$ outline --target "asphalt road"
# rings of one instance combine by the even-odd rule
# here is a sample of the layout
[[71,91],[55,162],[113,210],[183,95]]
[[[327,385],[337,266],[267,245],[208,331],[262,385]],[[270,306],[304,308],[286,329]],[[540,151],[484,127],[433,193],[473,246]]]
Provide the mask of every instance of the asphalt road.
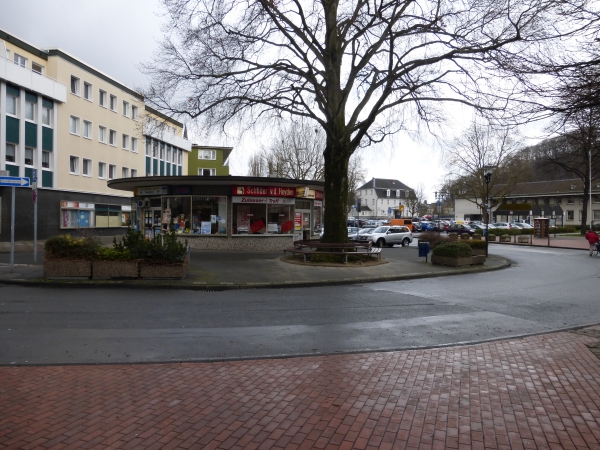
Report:
[[50,289],[0,286],[0,364],[118,363],[214,360],[324,354],[378,350],[393,350],[474,342],[550,331],[575,326],[600,323],[600,258],[590,258],[584,251],[506,246],[493,251],[515,262],[511,268],[495,272],[408,281],[319,288],[227,291],[222,292]]

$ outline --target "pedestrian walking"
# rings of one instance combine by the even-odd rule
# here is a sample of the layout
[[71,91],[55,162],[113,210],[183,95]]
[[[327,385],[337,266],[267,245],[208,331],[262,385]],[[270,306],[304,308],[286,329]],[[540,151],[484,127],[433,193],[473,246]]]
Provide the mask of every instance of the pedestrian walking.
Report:
[[596,249],[598,242],[600,242],[600,238],[598,234],[594,231],[591,229],[589,229],[585,236],[586,240],[590,243],[589,250],[589,257],[593,256],[593,253]]

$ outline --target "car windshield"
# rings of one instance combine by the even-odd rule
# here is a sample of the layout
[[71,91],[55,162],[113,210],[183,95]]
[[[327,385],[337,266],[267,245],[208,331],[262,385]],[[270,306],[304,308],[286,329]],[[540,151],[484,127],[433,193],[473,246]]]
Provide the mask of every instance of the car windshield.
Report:
[[380,227],[376,228],[373,232],[374,233],[385,233],[389,227]]
[[354,227],[349,227],[348,229],[348,233],[351,233],[356,234],[358,230],[358,228]]
[[364,228],[366,229],[361,229],[359,232],[359,234],[370,234],[373,230],[373,228]]

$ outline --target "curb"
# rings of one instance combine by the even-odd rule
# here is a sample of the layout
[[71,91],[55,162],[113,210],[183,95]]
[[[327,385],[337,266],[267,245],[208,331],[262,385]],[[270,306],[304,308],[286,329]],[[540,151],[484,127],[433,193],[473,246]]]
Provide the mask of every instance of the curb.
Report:
[[151,289],[205,291],[209,292],[252,289],[270,289],[301,288],[348,285],[368,283],[399,281],[428,278],[434,278],[448,276],[487,272],[499,270],[511,267],[512,261],[502,257],[496,257],[503,262],[492,266],[472,267],[443,272],[431,272],[406,274],[390,276],[342,279],[338,280],[302,281],[271,282],[247,284],[187,285],[172,282],[162,283],[134,284],[121,281],[105,281],[101,282],[90,280],[73,281],[37,279],[31,280],[20,279],[0,280],[0,285],[53,288],[101,288],[110,289],[115,288],[124,289]]

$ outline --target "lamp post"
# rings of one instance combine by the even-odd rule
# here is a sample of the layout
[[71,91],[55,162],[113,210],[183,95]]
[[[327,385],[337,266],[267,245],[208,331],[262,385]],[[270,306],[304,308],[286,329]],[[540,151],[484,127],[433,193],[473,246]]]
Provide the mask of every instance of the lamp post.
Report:
[[437,201],[438,217],[438,233],[441,233],[441,221],[440,216],[442,203],[448,196],[449,195],[445,192],[434,192],[435,197]]
[[489,226],[491,207],[490,209],[489,194],[489,186],[493,172],[493,166],[484,166],[483,173],[486,185],[485,215],[486,219],[485,248],[485,256],[488,257],[489,233]]

